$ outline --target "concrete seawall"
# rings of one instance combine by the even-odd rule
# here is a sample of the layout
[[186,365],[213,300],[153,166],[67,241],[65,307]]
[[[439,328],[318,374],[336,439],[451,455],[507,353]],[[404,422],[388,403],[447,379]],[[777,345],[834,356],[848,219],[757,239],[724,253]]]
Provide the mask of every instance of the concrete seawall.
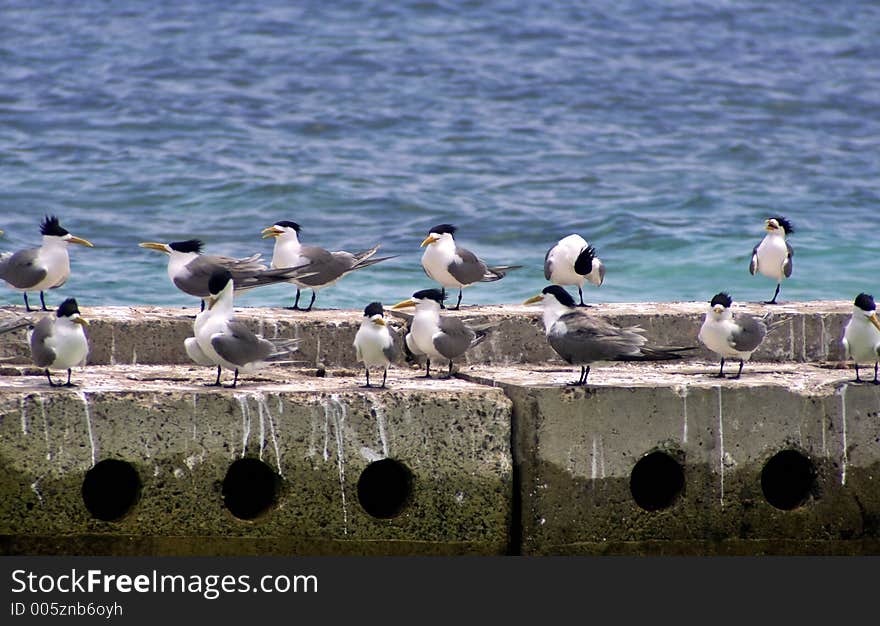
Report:
[[[537,309],[517,306],[466,308],[458,316],[499,322],[493,337],[474,349],[453,379],[424,379],[416,367],[401,362],[389,372],[389,390],[366,390],[350,344],[362,314],[358,311],[293,312],[243,308],[238,315],[264,336],[301,337],[300,364],[274,365],[242,379],[237,389],[207,387],[214,370],[189,363],[181,345],[191,333],[194,309],[82,308],[90,322],[91,365],[74,371],[75,389],[50,389],[40,371],[28,365],[23,331],[0,336],[0,543],[6,554],[786,554],[880,554],[880,386],[852,384],[852,367],[841,363],[840,337],[851,303],[810,301],[773,308],[747,304],[741,308],[778,322],[739,380],[715,378],[717,359],[702,349],[686,360],[660,364],[596,364],[587,389],[565,386],[578,375],[546,346]],[[595,305],[589,311],[619,324],[639,324],[654,343],[695,345],[705,303]]]

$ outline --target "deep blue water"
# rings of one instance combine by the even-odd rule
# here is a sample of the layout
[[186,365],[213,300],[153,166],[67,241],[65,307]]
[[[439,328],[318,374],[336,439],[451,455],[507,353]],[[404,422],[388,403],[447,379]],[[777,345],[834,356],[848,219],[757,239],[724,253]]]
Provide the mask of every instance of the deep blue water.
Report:
[[[192,304],[167,281],[163,255],[136,247],[139,241],[202,238],[210,252],[240,256],[262,251],[270,259],[272,241],[260,239],[260,229],[284,218],[304,225],[304,241],[333,249],[363,249],[377,242],[397,258],[351,275],[318,296],[317,307],[360,308],[373,298],[392,303],[432,284],[421,271],[419,245],[430,225],[448,221],[461,227],[457,240],[492,263],[525,265],[500,282],[466,289],[464,304],[519,302],[543,288],[542,256],[559,237],[577,231],[594,244],[607,267],[606,285],[586,292],[591,301],[706,300],[723,288],[742,301],[769,298],[775,286],[770,279],[748,275],[748,259],[769,214],[786,214],[794,223],[795,275],[783,285],[782,299],[852,299],[860,290],[875,291],[880,219],[880,6],[877,2],[604,0],[584,2],[320,1],[203,2],[1,1],[0,6],[0,230],[0,250],[37,244],[40,216],[57,213],[68,230],[97,244],[93,250],[72,246],[73,275],[66,286],[47,295],[50,305],[72,295],[82,304]],[[254,290],[237,301],[244,306],[290,305],[291,285]],[[20,295],[0,284],[0,303],[20,303]]]

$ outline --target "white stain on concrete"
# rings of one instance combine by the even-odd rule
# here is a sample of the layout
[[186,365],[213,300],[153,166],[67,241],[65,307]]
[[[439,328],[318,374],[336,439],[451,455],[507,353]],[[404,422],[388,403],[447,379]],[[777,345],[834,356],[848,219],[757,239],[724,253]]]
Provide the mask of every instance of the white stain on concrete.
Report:
[[[279,475],[283,476],[280,452],[274,417],[269,407],[267,398],[260,392],[257,397],[261,431],[261,460],[262,458],[262,451],[265,446],[264,421],[268,423],[269,429],[269,435],[271,438],[276,461],[277,470]],[[283,404],[279,395],[279,417],[283,408]]]
[[21,397],[19,402],[20,408],[21,429],[23,436],[28,436],[28,429],[27,404],[27,397]]
[[43,395],[38,392],[37,397],[40,407],[43,426],[43,432],[47,451],[46,456],[46,461],[51,461],[53,457],[49,432],[48,418]]
[[720,505],[724,507],[724,489],[725,467],[724,435],[723,426],[723,413],[722,390],[720,384],[717,388],[718,396],[718,427],[719,449],[720,488]]
[[77,391],[76,394],[83,404],[84,410],[84,414],[91,450],[91,467],[96,464],[97,449],[96,440],[94,435],[89,401],[85,393],[81,391]]
[[344,440],[344,430],[348,409],[345,403],[340,400],[338,394],[331,394],[322,404],[325,416],[325,438],[324,459],[329,461],[329,432],[332,424],[337,450],[337,464],[340,484],[343,519],[343,532],[347,536],[347,506],[345,490],[345,463]]
[[246,454],[251,432],[251,418],[250,409],[246,394],[234,394],[235,399],[239,404],[242,417],[242,448],[241,457],[244,458]]
[[848,462],[847,437],[847,423],[846,400],[846,392],[849,385],[843,384],[838,393],[840,397],[841,431],[842,444],[841,459],[841,486],[845,485],[846,481],[846,475]]

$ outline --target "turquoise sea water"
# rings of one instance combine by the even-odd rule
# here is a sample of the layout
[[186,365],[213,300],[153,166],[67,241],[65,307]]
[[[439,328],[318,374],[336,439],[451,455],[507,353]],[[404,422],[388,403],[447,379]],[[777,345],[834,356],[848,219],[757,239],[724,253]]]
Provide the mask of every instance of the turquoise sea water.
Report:
[[[58,214],[70,232],[95,242],[94,250],[72,246],[72,277],[66,286],[47,295],[50,305],[72,295],[83,305],[194,303],[169,283],[162,255],[136,247],[139,241],[202,238],[209,252],[239,256],[260,252],[270,259],[272,242],[260,238],[260,229],[284,218],[303,224],[305,242],[335,249],[360,250],[378,242],[396,258],[351,275],[318,295],[318,308],[361,308],[373,298],[392,303],[432,284],[420,269],[420,244],[430,226],[444,221],[459,225],[458,241],[494,264],[524,264],[502,281],[466,289],[464,304],[520,302],[543,288],[542,256],[558,238],[577,231],[594,244],[607,267],[606,285],[586,292],[589,301],[707,300],[722,288],[741,301],[769,299],[775,284],[748,274],[748,260],[767,216],[782,213],[794,222],[795,275],[783,285],[781,300],[851,299],[860,291],[875,291],[880,216],[880,4],[869,2],[724,2],[617,0],[582,2],[316,2],[83,2],[0,1],[0,230],[0,250],[39,243],[38,222],[45,213]],[[293,288],[283,284],[250,292],[237,300],[243,306],[290,306]],[[21,295],[0,285],[0,304],[21,303]]]

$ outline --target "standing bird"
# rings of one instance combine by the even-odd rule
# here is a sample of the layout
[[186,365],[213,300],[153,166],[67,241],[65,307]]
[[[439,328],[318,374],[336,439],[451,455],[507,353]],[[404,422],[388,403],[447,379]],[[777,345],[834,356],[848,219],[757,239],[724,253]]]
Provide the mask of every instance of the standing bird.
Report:
[[450,224],[440,224],[431,228],[426,238],[422,241],[421,246],[426,248],[421,260],[424,271],[433,280],[441,284],[444,299],[446,288],[458,288],[459,292],[456,306],[453,310],[459,310],[462,297],[462,289],[478,282],[493,282],[502,279],[508,271],[520,268],[520,265],[498,266],[490,267],[471,251],[457,245],[453,237],[458,228]]
[[647,347],[642,327],[634,326],[621,328],[603,320],[594,318],[584,311],[577,308],[574,300],[566,290],[556,284],[543,288],[541,294],[526,300],[524,304],[542,303],[543,309],[543,320],[547,339],[551,346],[567,363],[581,366],[580,378],[572,386],[586,385],[591,363],[610,361],[648,361],[682,359],[681,353],[694,347]]
[[27,312],[31,311],[27,295],[27,291],[39,291],[43,311],[47,309],[44,298],[44,290],[57,288],[65,284],[70,275],[70,267],[68,245],[72,243],[94,247],[89,241],[74,236],[61,226],[57,217],[47,215],[41,225],[42,245],[38,248],[25,249],[12,253],[0,253],[0,277],[8,283],[12,288],[22,292]]
[[582,288],[586,280],[598,287],[604,282],[605,268],[602,262],[596,255],[596,250],[579,235],[571,234],[559,240],[545,255],[544,270],[545,279],[554,284],[562,286],[571,285],[577,285],[580,299],[579,307],[587,307],[583,299]]
[[734,316],[731,309],[732,299],[727,293],[722,292],[715,295],[710,302],[710,306],[698,335],[698,339],[708,348],[721,357],[720,371],[716,377],[725,379],[724,366],[726,358],[739,358],[739,369],[733,379],[739,379],[745,362],[763,341],[767,333],[767,328],[763,319],[741,314]]
[[786,240],[787,235],[793,234],[794,230],[793,226],[789,220],[781,216],[777,216],[766,219],[765,226],[767,233],[762,241],[754,248],[750,263],[749,270],[753,276],[757,271],[777,281],[776,289],[772,300],[763,302],[767,304],[777,304],[776,299],[779,293],[782,280],[791,276],[793,251],[792,247]]
[[847,359],[851,359],[855,362],[856,376],[855,382],[863,382],[859,375],[859,363],[874,363],[874,384],[880,384],[878,380],[878,361],[880,361],[880,324],[876,312],[876,306],[872,296],[861,292],[855,299],[851,317],[845,327],[842,341]]
[[[84,330],[88,325],[88,321],[81,316],[76,300],[68,297],[58,308],[54,317],[46,316],[39,320],[28,335],[33,362],[37,366],[43,368],[51,386],[76,386],[71,383],[71,368],[78,365],[85,365],[89,350],[88,342]],[[53,383],[50,373],[50,369],[67,369],[67,383]]]
[[205,309],[197,315],[194,325],[194,336],[184,341],[186,351],[192,360],[201,365],[217,367],[217,377],[214,386],[219,386],[222,367],[235,371],[232,387],[236,386],[240,370],[245,373],[250,373],[272,361],[276,361],[296,349],[297,340],[289,339],[270,341],[256,335],[243,323],[233,319],[233,302],[234,282],[230,270],[221,269],[214,272],[209,281],[209,293]]
[[[262,238],[275,238],[271,267],[275,268],[300,266],[305,271],[312,272],[309,276],[289,279],[297,288],[293,310],[310,311],[318,290],[332,285],[346,275],[356,270],[364,268],[395,257],[370,258],[380,249],[378,244],[367,250],[355,253],[344,251],[331,252],[321,247],[302,245],[299,240],[300,224],[288,220],[278,222],[262,230]],[[307,308],[303,309],[299,307],[300,292],[304,287],[312,290],[311,300]]]
[[417,356],[426,355],[426,378],[430,378],[430,368],[431,360],[448,360],[449,365],[448,375],[452,376],[453,366],[453,359],[460,357],[470,348],[479,344],[487,335],[489,330],[495,323],[473,326],[469,326],[459,319],[451,317],[439,316],[444,295],[439,289],[427,289],[415,292],[410,299],[395,304],[392,309],[396,310],[414,306],[416,310],[410,324],[410,329],[405,338],[405,345],[412,354]]
[[366,387],[371,387],[369,379],[369,367],[383,367],[383,375],[381,388],[386,388],[387,368],[399,355],[396,333],[387,324],[384,317],[384,310],[380,302],[372,302],[364,310],[364,317],[355,336],[353,345],[356,350],[356,360],[364,363],[366,378]]
[[300,268],[291,267],[269,270],[260,261],[260,254],[242,258],[202,254],[203,242],[197,239],[172,242],[167,244],[155,242],[143,242],[138,245],[143,248],[157,250],[168,255],[167,273],[173,284],[186,294],[202,299],[202,307],[204,311],[204,299],[210,295],[208,284],[212,274],[219,270],[226,270],[230,272],[235,285],[235,291],[240,292],[260,286],[286,281],[306,273]]

